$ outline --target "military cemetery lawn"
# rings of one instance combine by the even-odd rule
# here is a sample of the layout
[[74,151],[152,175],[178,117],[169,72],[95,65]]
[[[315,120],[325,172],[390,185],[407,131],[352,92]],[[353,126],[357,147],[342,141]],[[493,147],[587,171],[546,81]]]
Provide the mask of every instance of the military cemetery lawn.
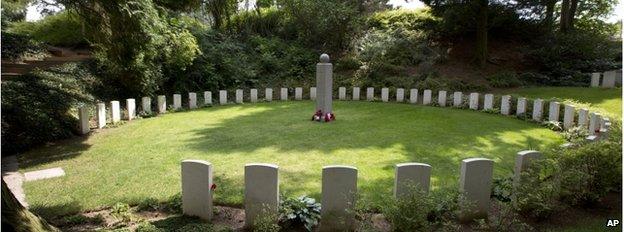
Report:
[[557,98],[563,100],[563,102],[572,102],[575,104],[587,107],[593,111],[599,111],[606,113],[612,117],[620,118],[622,115],[622,93],[620,88],[613,88],[609,89],[599,88],[575,87],[532,87],[528,88],[521,88],[509,90],[504,90],[505,93],[529,98],[539,98],[546,99]]
[[32,209],[45,215],[58,215],[110,206],[118,202],[136,204],[148,198],[166,201],[180,192],[180,162],[185,159],[207,160],[213,164],[216,184],[215,204],[241,206],[243,202],[243,170],[246,163],[273,163],[279,165],[280,191],[289,196],[310,195],[318,200],[320,196],[322,166],[336,164],[351,165],[358,168],[359,208],[376,208],[392,195],[395,163],[420,162],[432,165],[432,188],[458,188],[460,161],[465,158],[483,157],[495,160],[494,177],[511,174],[516,152],[526,149],[544,149],[548,146],[559,145],[564,141],[560,135],[536,124],[504,116],[468,110],[393,103],[335,101],[334,108],[337,121],[329,123],[310,122],[316,104],[311,101],[292,101],[210,107],[191,111],[171,113],[151,118],[135,120],[119,127],[93,132],[90,136],[64,141],[23,154],[20,159],[21,172],[57,167],[63,168],[67,176],[24,183],[27,199]]

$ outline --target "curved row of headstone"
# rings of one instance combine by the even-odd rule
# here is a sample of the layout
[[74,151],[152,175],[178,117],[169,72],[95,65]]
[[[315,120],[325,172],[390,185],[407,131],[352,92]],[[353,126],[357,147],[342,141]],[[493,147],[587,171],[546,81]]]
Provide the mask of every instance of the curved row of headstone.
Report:
[[[555,101],[548,101],[547,118],[543,118],[545,111],[544,107],[546,102],[542,99],[533,99],[531,113],[530,115],[528,109],[529,99],[520,96],[514,105],[510,95],[500,96],[500,115],[511,115],[514,111],[516,116],[526,116],[537,122],[548,121],[559,124],[562,120],[562,128],[567,129],[578,126],[588,130],[590,135],[589,140],[596,139],[600,133],[606,134],[611,123],[608,119],[599,113],[591,112],[585,108],[578,109],[574,106],[569,104],[563,105],[563,117],[561,117],[562,109],[562,103]],[[404,88],[396,88],[395,102],[428,105],[436,105],[442,107],[450,106],[462,109],[466,104],[468,109],[490,111],[496,108],[494,94],[485,94],[482,101],[479,93],[474,92],[465,97],[462,92],[454,92],[450,97],[445,89],[437,92],[437,100],[432,98],[433,92],[429,89],[425,89],[420,96],[418,89],[410,89],[408,99]],[[87,109],[84,107],[79,109],[80,126],[82,133],[86,134],[90,131],[89,122],[90,116]],[[103,128],[107,123],[106,105],[102,103],[97,103],[97,128]],[[115,123],[121,120],[120,101],[110,101],[110,114],[111,122]],[[126,99],[125,120],[131,120],[136,117],[137,111],[135,99]],[[158,95],[156,109],[158,114],[167,113],[167,99],[165,95]],[[142,97],[141,102],[141,109],[143,113],[153,114],[151,97]],[[187,99],[188,103],[188,109],[198,108],[197,93],[190,92]],[[182,94],[174,94],[171,109],[176,110],[182,110]],[[220,90],[218,98],[219,105],[229,104],[227,90]],[[243,89],[236,89],[234,103],[240,104],[244,102],[245,97]],[[365,96],[367,101],[376,101],[375,88],[367,87]],[[250,89],[248,102],[255,103],[260,101],[257,89]],[[203,105],[213,105],[212,91],[204,91]],[[390,93],[389,88],[382,88],[380,98],[382,102],[390,102]],[[289,88],[280,88],[279,99],[283,101],[289,100]],[[347,100],[347,87],[338,87],[338,100]],[[273,88],[265,88],[263,101],[273,101]],[[360,87],[353,87],[350,100],[360,101]],[[295,95],[294,100],[303,100],[303,88],[297,86],[294,90]],[[308,96],[311,101],[316,99],[316,87],[310,87]]]
[[590,86],[591,87],[613,88],[617,86],[622,86],[622,70],[614,70],[610,71],[606,71],[602,73],[598,72],[592,73],[591,77]]
[[[331,165],[322,167],[321,202],[321,218],[320,231],[343,231],[353,229],[355,218],[354,212],[357,196],[357,180],[358,171],[356,167],[340,165]],[[244,166],[244,203],[246,219],[245,223],[247,227],[253,226],[256,219],[260,216],[268,214],[277,214],[279,209],[279,167],[273,164],[253,163]],[[486,218],[490,207],[491,188],[493,176],[494,161],[486,158],[469,158],[461,161],[459,186],[460,191],[463,195],[461,204],[464,208],[460,220],[469,221],[476,218]],[[215,189],[211,187],[213,183],[213,165],[207,161],[199,160],[184,160],[181,164],[182,197],[183,213],[192,216],[197,216],[205,220],[211,220],[213,201],[212,196]],[[432,166],[422,163],[403,163],[395,165],[394,197],[399,198],[408,196],[416,191],[420,191],[424,194],[429,193]],[[514,187],[520,183],[521,173],[527,169],[532,159],[541,158],[541,152],[530,150],[517,152],[515,162],[513,183]]]

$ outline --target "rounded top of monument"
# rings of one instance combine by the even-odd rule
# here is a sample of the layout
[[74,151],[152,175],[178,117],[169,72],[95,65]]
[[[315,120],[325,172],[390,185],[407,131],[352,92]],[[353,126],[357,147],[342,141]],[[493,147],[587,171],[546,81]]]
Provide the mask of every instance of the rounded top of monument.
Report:
[[320,62],[323,63],[329,63],[330,59],[329,55],[328,55],[324,53],[320,56]]

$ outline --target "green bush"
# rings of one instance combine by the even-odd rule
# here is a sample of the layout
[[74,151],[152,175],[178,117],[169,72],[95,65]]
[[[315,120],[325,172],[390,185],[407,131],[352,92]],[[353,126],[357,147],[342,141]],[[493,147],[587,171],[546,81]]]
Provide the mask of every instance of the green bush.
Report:
[[14,79],[2,81],[2,154],[10,154],[21,151],[31,147],[60,139],[68,138],[78,133],[77,107],[85,104],[92,105],[95,99],[90,93],[101,84],[99,80],[90,74],[88,64],[69,63],[62,66],[54,67],[47,70],[37,70]]
[[518,75],[514,72],[508,71],[503,71],[505,72],[500,72],[489,76],[486,78],[492,87],[500,88],[504,88],[517,87],[522,85],[522,82],[518,79]]
[[83,33],[82,21],[75,13],[68,11],[63,11],[53,15],[47,16],[38,21],[31,22],[27,21],[22,21],[11,24],[8,31],[17,34],[29,36],[38,41],[57,46],[83,46],[88,45]]
[[317,225],[320,218],[321,205],[312,198],[305,196],[301,196],[297,198],[281,197],[280,207],[279,214],[280,212],[279,220],[284,228],[298,228],[302,226],[308,231],[312,231],[313,227]]
[[135,230],[135,232],[164,232],[164,230],[158,228],[154,225],[148,222],[141,222],[143,223],[139,223],[139,224]]
[[28,57],[40,57],[44,56],[45,52],[44,46],[40,43],[34,40],[30,36],[22,35],[3,31],[0,33],[2,42],[1,47],[2,51],[1,56],[3,60],[18,61]]
[[211,232],[215,231],[213,225],[205,223],[190,223],[176,230],[176,232]]

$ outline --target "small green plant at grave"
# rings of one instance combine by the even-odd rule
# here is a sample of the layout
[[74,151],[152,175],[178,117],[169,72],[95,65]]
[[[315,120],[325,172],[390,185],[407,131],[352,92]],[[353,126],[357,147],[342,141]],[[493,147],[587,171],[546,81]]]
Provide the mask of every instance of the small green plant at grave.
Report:
[[148,118],[156,116],[156,113],[154,112],[147,112],[142,110],[138,112],[137,116],[140,118]]
[[430,104],[430,106],[439,107],[440,105],[437,98],[432,98],[432,100]]
[[254,232],[276,232],[280,231],[281,227],[278,223],[278,215],[263,210],[263,213],[256,217],[252,226]]
[[500,114],[500,109],[498,108],[493,108],[491,109],[483,109],[482,112],[490,114]]
[[116,128],[121,126],[127,123],[127,121],[117,121],[119,122],[109,123],[104,126],[104,128]]
[[152,198],[148,198],[138,203],[140,204],[137,205],[137,211],[154,211],[158,210],[162,208],[160,203],[156,199]]
[[530,115],[526,113],[520,113],[522,114],[517,114],[516,117],[517,118],[521,120],[528,121],[532,120],[531,119],[531,115]]
[[297,198],[282,197],[281,199],[279,213],[280,214],[279,219],[280,223],[286,228],[291,228],[299,226],[303,226],[306,230],[311,231],[318,224],[320,217],[321,206],[319,202],[318,204],[315,199],[304,195]]
[[557,121],[545,121],[541,123],[542,126],[554,131],[562,131],[563,129],[561,123]]
[[477,231],[490,231],[494,232],[503,231],[535,231],[535,229],[529,225],[521,221],[518,216],[513,207],[508,203],[504,203],[500,202],[497,206],[498,210],[494,213],[489,214],[487,219],[480,219],[476,220],[477,225],[472,228]]
[[130,207],[128,204],[124,203],[116,203],[111,209],[111,215],[116,218],[122,221],[123,222],[128,222],[132,221],[132,214],[130,211]]
[[89,217],[81,214],[78,214],[74,215],[66,216],[62,219],[66,225],[73,225],[94,224],[98,224],[98,225],[104,222],[104,217],[103,219],[102,215],[98,214],[94,217]]
[[418,187],[414,186],[410,186],[407,193],[398,198],[392,200],[388,202],[383,210],[383,212],[387,219],[392,225],[393,231],[429,231],[432,225],[432,224],[428,219],[428,214],[434,210],[434,203],[429,195]]
[[174,213],[181,213],[182,211],[182,198],[180,193],[177,193],[169,198],[166,203],[165,202],[163,207],[167,212]]
[[164,230],[156,227],[156,226],[146,221],[140,223],[139,224],[135,230],[135,232],[164,232]]
[[513,178],[510,176],[506,177],[493,178],[492,186],[491,197],[496,199],[501,202],[510,202],[513,189],[512,186],[513,182]]
[[581,143],[585,141],[585,138],[589,135],[589,131],[585,128],[576,126],[578,127],[573,127],[568,129],[563,132],[563,135],[566,141],[573,143]]

